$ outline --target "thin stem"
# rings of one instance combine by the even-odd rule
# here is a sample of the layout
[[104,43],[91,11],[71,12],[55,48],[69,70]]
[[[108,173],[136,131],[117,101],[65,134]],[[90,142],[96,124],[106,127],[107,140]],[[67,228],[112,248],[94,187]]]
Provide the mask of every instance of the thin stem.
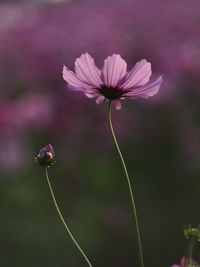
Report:
[[49,179],[47,167],[45,170],[46,178],[50,191],[55,207],[60,218],[64,226],[68,233],[75,245],[83,256],[84,258],[87,262],[90,267],[92,267],[92,265],[87,257],[81,248],[76,241],[69,229],[62,215],[57,203],[52,187]]
[[195,239],[196,238],[192,237],[191,238],[189,241],[189,242],[186,258],[186,267],[188,267],[190,264],[194,264],[192,262],[192,256],[194,247]]
[[189,243],[188,253],[188,257],[189,259],[193,257],[192,256],[194,245],[194,238],[191,238],[190,242]]
[[111,100],[109,103],[109,124],[112,136],[118,153],[121,160],[127,181],[130,195],[132,207],[134,220],[135,220],[136,229],[138,242],[138,246],[140,263],[141,267],[144,267],[144,263],[143,256],[142,246],[140,234],[139,225],[138,220],[136,207],[133,195],[133,193],[131,185],[129,176],[125,162],[121,151],[115,134],[112,123],[111,104]]

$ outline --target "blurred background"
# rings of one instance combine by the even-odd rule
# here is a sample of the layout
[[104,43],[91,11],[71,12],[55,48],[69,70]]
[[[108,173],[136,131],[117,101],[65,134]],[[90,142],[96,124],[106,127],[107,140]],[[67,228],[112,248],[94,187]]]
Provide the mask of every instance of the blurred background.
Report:
[[[62,67],[64,63],[73,70],[75,59],[85,52],[89,52],[95,59],[98,66],[102,67],[104,58],[114,53],[119,53],[128,63],[129,69],[140,59],[145,58],[152,63],[153,77],[164,74],[164,81],[158,94],[154,97],[147,100],[126,100],[121,111],[113,111],[113,122],[130,172],[137,205],[143,243],[146,267],[157,266],[168,267],[174,263],[179,263],[180,258],[184,255],[187,243],[182,234],[183,224],[190,222],[196,225],[200,222],[200,201],[199,197],[200,179],[200,39],[199,31],[200,19],[200,2],[193,0],[170,0],[166,1],[142,0],[92,0],[73,0],[69,1],[55,0],[5,0],[0,2],[0,206],[0,246],[2,267],[47,267],[86,266],[84,260],[64,231],[53,206],[45,179],[44,169],[34,163],[35,153],[42,147],[51,142],[57,155],[57,164],[49,170],[53,187],[62,211],[72,231],[95,267],[106,266],[120,267],[138,266],[136,238],[130,214],[130,203],[126,181],[108,129],[107,104],[96,105],[95,101],[87,98],[83,94],[70,92],[62,78]],[[196,246],[194,257],[198,262],[200,249]]]

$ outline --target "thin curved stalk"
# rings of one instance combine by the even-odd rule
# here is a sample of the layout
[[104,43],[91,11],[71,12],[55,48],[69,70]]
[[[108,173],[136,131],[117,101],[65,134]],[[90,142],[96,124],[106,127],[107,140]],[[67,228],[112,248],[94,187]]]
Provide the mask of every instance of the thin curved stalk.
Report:
[[128,172],[123,156],[117,140],[113,127],[112,122],[112,115],[111,108],[112,110],[111,104],[112,104],[110,100],[109,105],[109,123],[110,129],[113,139],[115,145],[119,156],[124,170],[128,186],[131,202],[132,207],[133,215],[135,221],[137,237],[138,241],[138,247],[140,263],[141,267],[144,267],[143,253],[139,227],[137,212],[134,198],[132,189]]
[[58,206],[53,190],[49,179],[48,172],[47,168],[46,167],[45,171],[47,183],[49,187],[50,191],[53,201],[54,204],[57,212],[64,226],[72,240],[77,248],[83,256],[87,263],[88,263],[89,267],[92,267],[92,265],[86,255],[81,248],[73,236],[66,223]]

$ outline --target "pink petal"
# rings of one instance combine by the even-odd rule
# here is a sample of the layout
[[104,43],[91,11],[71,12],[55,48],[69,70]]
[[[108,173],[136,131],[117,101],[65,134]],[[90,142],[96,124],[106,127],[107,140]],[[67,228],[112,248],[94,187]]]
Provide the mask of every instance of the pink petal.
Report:
[[101,95],[102,96],[98,96],[97,100],[96,98],[96,103],[98,104],[102,103],[105,99],[105,97]]
[[91,87],[91,86],[78,79],[75,74],[71,71],[65,66],[63,68],[63,78],[70,86],[68,87],[72,90],[79,91],[83,91],[85,89],[90,89]]
[[129,92],[123,95],[123,97],[131,98],[135,99],[136,98],[148,98],[154,96],[159,90],[160,86],[163,80],[161,75],[159,78],[158,77],[155,81],[147,83],[146,85],[134,88]]
[[94,98],[95,96],[93,94],[89,93],[85,93],[85,96],[89,98]]
[[100,94],[98,90],[92,89],[88,90],[86,90],[84,91],[85,95],[89,98],[92,98],[102,96],[102,94]]
[[183,267],[187,267],[189,265],[195,265],[196,264],[195,261],[191,258],[182,257],[181,261],[181,265],[179,266]]
[[69,84],[68,83],[67,87],[69,90],[74,91],[82,91],[83,89],[79,87],[75,87]]
[[102,79],[104,83],[106,86],[115,87],[117,86],[117,84],[121,78],[125,75],[127,70],[127,66],[126,62],[122,59],[120,55],[114,54],[113,55],[109,57],[104,61],[104,65],[102,71]]
[[149,80],[152,73],[151,68],[151,64],[144,59],[135,64],[135,65],[130,72],[127,73],[118,86],[124,89],[128,89],[135,86],[141,86],[147,83]]
[[117,100],[114,100],[113,103],[114,104],[116,109],[119,110],[120,110],[122,105],[121,106],[121,101]]
[[101,71],[96,67],[94,60],[88,53],[81,55],[81,57],[75,60],[75,71],[77,78],[93,86],[93,87],[97,87],[97,88],[103,83],[100,77],[100,75]]

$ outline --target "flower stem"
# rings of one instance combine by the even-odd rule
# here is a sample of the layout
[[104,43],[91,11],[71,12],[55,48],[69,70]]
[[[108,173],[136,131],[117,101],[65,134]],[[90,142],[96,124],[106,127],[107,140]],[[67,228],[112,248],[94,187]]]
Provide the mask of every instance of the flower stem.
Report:
[[131,200],[132,207],[134,220],[135,220],[136,229],[138,242],[138,247],[140,263],[141,267],[144,267],[144,263],[143,256],[142,246],[140,234],[139,225],[138,220],[136,207],[135,203],[132,189],[129,176],[125,162],[121,151],[115,134],[112,123],[112,117],[111,108],[112,110],[111,104],[111,100],[109,103],[109,124],[112,136],[118,153],[121,160],[127,181]]
[[188,249],[186,255],[186,267],[188,267],[188,266],[193,264],[192,256],[194,247],[195,239],[194,237],[191,237],[189,241]]
[[191,259],[192,257],[193,250],[194,246],[194,238],[191,238],[190,243],[189,241],[188,254],[188,258]]
[[92,265],[87,257],[81,248],[76,241],[69,229],[66,223],[58,206],[53,190],[49,179],[47,167],[45,170],[46,178],[50,191],[55,207],[60,218],[64,226],[68,233],[75,245],[83,256],[87,263],[88,263],[89,267],[92,267]]

